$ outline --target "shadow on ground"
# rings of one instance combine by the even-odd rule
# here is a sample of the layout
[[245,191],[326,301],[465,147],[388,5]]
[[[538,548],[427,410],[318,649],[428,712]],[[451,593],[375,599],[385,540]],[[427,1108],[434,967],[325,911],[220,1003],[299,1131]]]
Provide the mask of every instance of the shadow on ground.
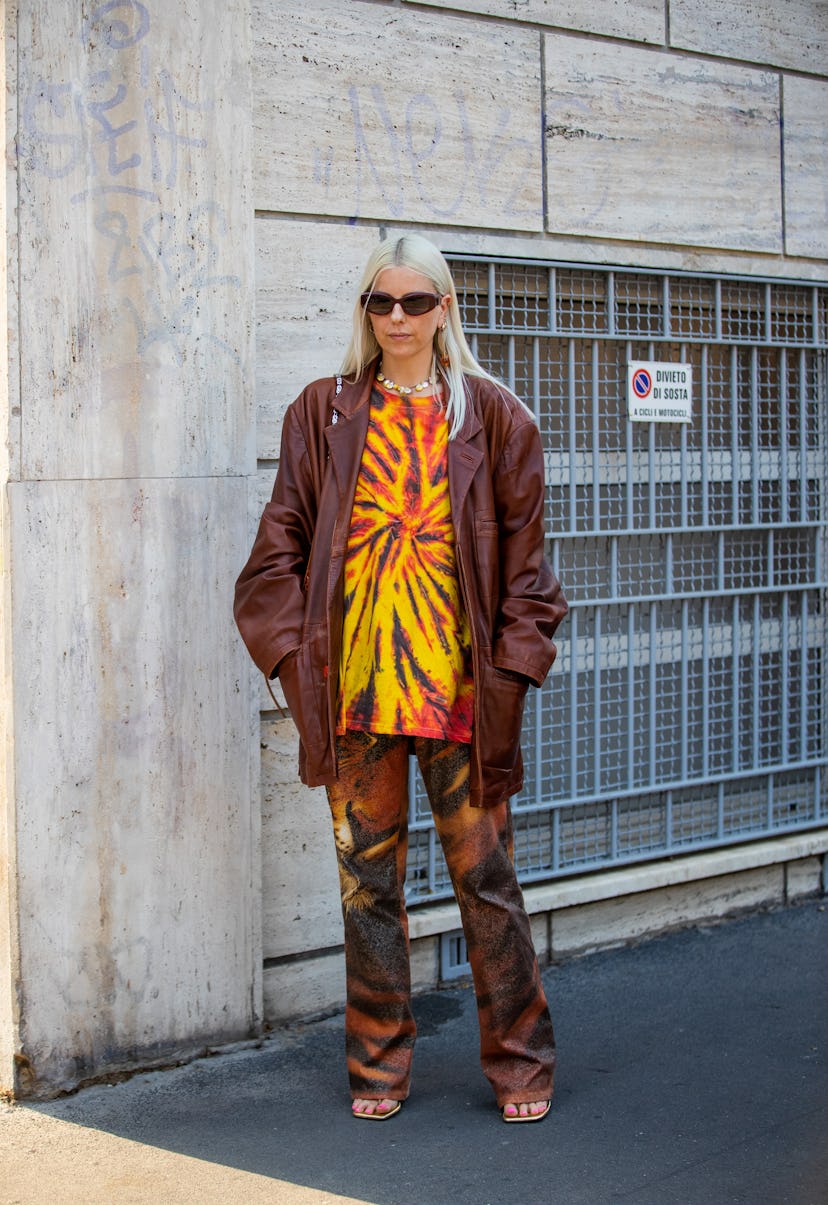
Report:
[[350,1116],[339,1017],[274,1037],[259,1049],[227,1054],[172,1071],[142,1075],[117,1086],[95,1088],[36,1109],[45,1114],[196,1158],[380,1205],[474,1205],[510,1201],[526,1205],[603,1205],[614,1201],[646,1205],[826,1205],[828,1198],[828,912],[818,901],[591,956],[544,972],[561,1055],[554,1111],[540,1126],[503,1126],[477,1062],[477,1035],[472,996],[468,988],[432,993],[415,1002],[419,1031],[412,1096],[398,1117],[381,1124],[354,1121]]

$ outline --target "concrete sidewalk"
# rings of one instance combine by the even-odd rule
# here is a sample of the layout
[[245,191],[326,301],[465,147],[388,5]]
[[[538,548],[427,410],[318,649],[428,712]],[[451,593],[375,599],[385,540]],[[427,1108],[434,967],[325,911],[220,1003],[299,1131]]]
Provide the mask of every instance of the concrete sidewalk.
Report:
[[412,1094],[400,1115],[384,1124],[352,1121],[344,1073],[340,1017],[272,1037],[258,1049],[231,1053],[39,1106],[0,1108],[0,1205],[239,1203],[307,1205],[349,1200],[382,1205],[603,1205],[618,1201],[638,1205],[828,1205],[828,913],[822,900],[721,925],[678,933],[634,947],[596,954],[544,972],[559,1042],[560,1066],[555,1105],[547,1121],[535,1126],[503,1126],[478,1067],[476,1024],[470,990],[448,990],[417,999],[419,1037]]

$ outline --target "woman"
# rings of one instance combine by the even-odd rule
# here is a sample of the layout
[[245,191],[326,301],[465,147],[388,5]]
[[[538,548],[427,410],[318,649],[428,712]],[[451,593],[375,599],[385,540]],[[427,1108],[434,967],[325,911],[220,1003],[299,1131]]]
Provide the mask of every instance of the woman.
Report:
[[278,475],[253,548],[236,588],[236,620],[253,659],[269,679],[278,676],[300,735],[299,772],[307,785],[326,785],[333,821],[342,893],[347,977],[346,1048],[354,1117],[381,1121],[395,1114],[408,1094],[415,1027],[411,1011],[407,921],[403,893],[407,840],[407,766],[410,751],[417,756],[462,917],[478,1003],[482,1064],[506,1122],[534,1122],[546,1115],[551,1102],[555,1052],[553,1031],[513,862],[509,797],[523,785],[519,735],[526,687],[542,684],[556,653],[551,637],[567,610],[560,588],[543,556],[543,458],[538,432],[529,410],[477,364],[462,332],[455,289],[446,261],[431,243],[417,235],[382,241],[366,264],[341,377],[316,380],[293,402],[285,417]]

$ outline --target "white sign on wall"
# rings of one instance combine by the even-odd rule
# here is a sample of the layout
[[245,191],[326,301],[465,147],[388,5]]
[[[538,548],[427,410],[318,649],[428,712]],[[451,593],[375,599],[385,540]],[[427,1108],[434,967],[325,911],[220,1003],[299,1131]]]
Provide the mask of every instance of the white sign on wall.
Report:
[[629,418],[633,421],[652,422],[692,422],[692,365],[683,363],[629,361],[628,365],[627,386]]

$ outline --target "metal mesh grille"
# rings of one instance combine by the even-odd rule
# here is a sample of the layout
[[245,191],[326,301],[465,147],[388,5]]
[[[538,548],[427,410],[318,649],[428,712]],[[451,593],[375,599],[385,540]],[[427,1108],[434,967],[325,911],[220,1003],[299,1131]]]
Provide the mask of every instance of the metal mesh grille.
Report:
[[[456,258],[452,261],[465,326],[478,358],[526,400],[538,417],[547,458],[549,550],[572,608],[559,634],[559,664],[541,692],[530,691],[523,738],[527,785],[514,803],[517,866],[524,882],[826,824],[826,602],[824,571],[828,461],[826,422],[827,288],[798,282],[688,276],[575,266]],[[634,359],[693,363],[695,416],[690,424],[631,423],[626,416],[626,364]],[[419,780],[414,771],[408,895],[412,904],[449,896],[451,887]]]

